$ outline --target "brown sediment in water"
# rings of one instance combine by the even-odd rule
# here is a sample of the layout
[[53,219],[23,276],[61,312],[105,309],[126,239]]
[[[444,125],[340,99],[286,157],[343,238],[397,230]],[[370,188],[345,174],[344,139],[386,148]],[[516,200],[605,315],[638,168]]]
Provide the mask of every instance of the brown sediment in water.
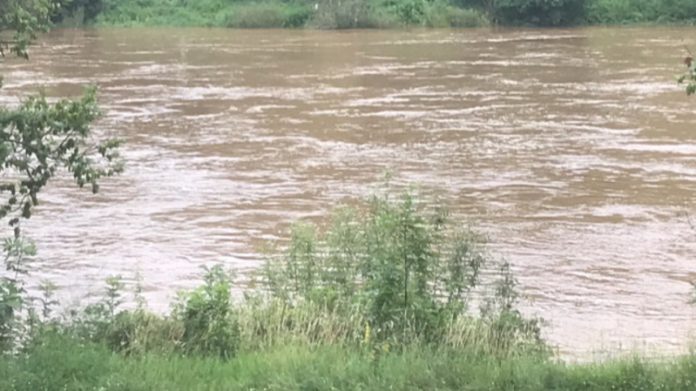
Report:
[[97,288],[105,275],[141,273],[153,306],[164,305],[177,289],[190,286],[201,265],[219,261],[246,270],[259,264],[258,246],[266,240],[283,237],[290,222],[303,218],[319,220],[338,203],[371,194],[386,169],[395,172],[395,184],[419,183],[424,193],[442,198],[456,216],[472,220],[491,237],[492,251],[511,260],[527,299],[525,310],[548,319],[547,336],[564,354],[581,355],[598,348],[655,347],[662,352],[684,349],[695,311],[687,305],[691,280],[696,279],[696,235],[685,216],[696,213],[696,141],[694,104],[674,83],[685,39],[696,35],[694,29],[648,28],[595,28],[570,30],[358,31],[246,31],[207,29],[54,30],[32,52],[32,61],[4,63],[5,84],[0,101],[9,102],[43,85],[49,96],[76,95],[85,83],[98,83],[104,114],[97,131],[125,138],[126,174],[105,182],[99,196],[73,191],[68,179],[56,181],[43,197],[43,205],[25,229],[41,246],[35,279],[48,278],[64,288],[64,294],[79,297]]

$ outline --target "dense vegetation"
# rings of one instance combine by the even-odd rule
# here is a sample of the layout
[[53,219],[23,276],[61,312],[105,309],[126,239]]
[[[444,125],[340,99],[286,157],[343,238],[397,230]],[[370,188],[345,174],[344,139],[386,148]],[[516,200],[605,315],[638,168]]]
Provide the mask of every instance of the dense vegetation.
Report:
[[336,346],[283,345],[261,351],[240,353],[235,359],[227,361],[213,358],[158,354],[154,353],[132,356],[114,353],[103,345],[83,342],[61,335],[48,335],[10,360],[0,360],[0,389],[10,391],[51,391],[76,390],[135,391],[328,390],[397,390],[556,391],[693,391],[696,383],[696,358],[689,357],[666,363],[648,363],[633,359],[602,364],[568,365],[526,357],[495,358],[461,350],[454,351],[418,346],[410,346],[375,356],[369,350]]
[[101,25],[146,25],[209,26],[251,28],[275,27],[355,28],[418,26],[429,27],[473,27],[491,24],[514,25],[561,26],[584,24],[669,23],[696,23],[696,2],[687,0],[430,0],[194,0],[72,0],[67,7],[53,16],[55,20],[70,23],[95,23]]

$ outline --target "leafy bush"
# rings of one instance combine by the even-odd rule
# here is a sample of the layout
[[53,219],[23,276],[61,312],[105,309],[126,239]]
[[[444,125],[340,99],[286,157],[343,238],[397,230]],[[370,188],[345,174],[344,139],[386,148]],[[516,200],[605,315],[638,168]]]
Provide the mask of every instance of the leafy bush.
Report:
[[182,322],[183,328],[181,343],[185,352],[190,353],[208,355],[216,355],[222,358],[229,358],[234,356],[239,346],[239,327],[231,306],[231,286],[230,279],[219,264],[218,265],[206,270],[204,285],[191,292],[182,294],[179,303],[175,306],[173,314],[174,319]]
[[316,8],[312,18],[308,21],[308,25],[315,28],[326,29],[370,28],[374,27],[378,27],[378,23],[373,17],[371,4],[366,0],[319,0],[316,4]]
[[649,23],[647,22],[662,23],[672,23],[683,22],[692,23],[696,22],[696,2],[689,0],[672,0],[668,1],[656,0],[587,0],[587,15],[586,19],[588,23],[601,24]]
[[[372,338],[398,344],[415,339],[442,342],[450,326],[459,318],[466,316],[473,289],[479,285],[481,270],[488,262],[479,237],[474,232],[453,228],[442,212],[430,216],[419,210],[410,195],[405,195],[399,202],[391,201],[388,196],[372,198],[368,210],[362,212],[346,209],[337,214],[329,230],[322,235],[317,235],[314,226],[298,225],[293,229],[291,241],[284,255],[279,259],[268,259],[265,270],[266,282],[272,298],[284,301],[290,307],[311,303],[335,313],[352,314],[358,313],[371,333]],[[500,307],[506,314],[511,313],[513,297],[506,305]]]
[[189,355],[212,355],[224,358],[233,357],[238,349],[240,332],[232,308],[229,278],[219,265],[206,270],[203,285],[190,292],[181,292],[170,317],[164,317],[147,312],[142,305],[133,311],[121,310],[123,284],[118,277],[107,278],[107,288],[103,299],[87,306],[83,311],[73,311],[73,316],[56,328],[76,337],[104,345],[115,351],[127,354],[141,354],[150,352],[167,353],[179,352]]
[[11,350],[14,346],[17,337],[16,330],[19,324],[19,316],[23,303],[23,291],[14,283],[10,281],[0,280],[0,353]]
[[404,0],[393,2],[392,6],[394,9],[401,22],[406,25],[422,25],[425,20],[426,10],[429,4],[428,0]]
[[575,24],[583,20],[585,4],[585,0],[498,0],[490,4],[490,11],[497,22],[503,24],[549,26],[559,26]]
[[294,5],[277,2],[263,2],[257,3],[253,3],[241,4],[233,7],[229,16],[226,22],[226,27],[243,28],[261,28],[302,27],[311,15],[311,11],[309,7],[301,5]]
[[483,12],[469,8],[459,8],[451,5],[444,1],[435,1],[429,3],[425,9],[424,20],[424,24],[428,27],[442,28],[451,27],[459,28],[478,27],[486,26],[490,24],[488,19]]
[[77,21],[84,24],[92,23],[100,13],[104,12],[105,5],[103,0],[64,0],[61,5],[61,7],[56,7],[52,16],[53,22],[60,23],[69,18],[77,16],[80,16],[80,20]]

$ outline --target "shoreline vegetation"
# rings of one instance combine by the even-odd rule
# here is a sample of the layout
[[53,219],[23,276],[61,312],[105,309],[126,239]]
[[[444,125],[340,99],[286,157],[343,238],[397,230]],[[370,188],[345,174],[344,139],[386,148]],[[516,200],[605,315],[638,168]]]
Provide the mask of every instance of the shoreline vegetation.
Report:
[[236,278],[219,264],[205,269],[200,287],[179,293],[168,315],[148,311],[139,277],[127,287],[119,275],[107,279],[102,297],[81,308],[60,311],[51,284],[41,285],[41,294],[28,300],[8,316],[7,301],[0,303],[0,390],[14,391],[107,390],[475,390],[692,390],[696,388],[696,353],[657,362],[635,357],[598,363],[574,364],[559,362],[541,336],[541,322],[518,312],[516,283],[509,265],[490,256],[484,238],[468,227],[451,220],[441,206],[424,204],[408,193],[395,197],[388,192],[371,198],[358,208],[339,208],[322,228],[301,222],[292,229],[289,242],[280,249],[269,250],[265,264],[245,287],[243,298],[236,299],[230,294]]
[[80,26],[84,25],[129,27],[136,26],[261,28],[303,28],[326,29],[425,27],[434,28],[464,28],[496,25],[507,26],[536,26],[549,27],[595,25],[656,24],[696,25],[696,2],[689,0],[555,0],[348,0],[88,0],[74,0],[53,17],[54,22],[64,26]]

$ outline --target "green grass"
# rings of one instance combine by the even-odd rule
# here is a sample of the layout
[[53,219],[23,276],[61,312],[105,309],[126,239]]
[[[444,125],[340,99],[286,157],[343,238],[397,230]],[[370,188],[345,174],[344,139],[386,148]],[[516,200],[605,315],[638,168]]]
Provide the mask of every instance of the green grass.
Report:
[[[148,26],[262,28],[298,28],[305,27],[325,29],[358,28],[382,28],[412,26],[435,27],[476,27],[488,25],[488,20],[483,13],[472,8],[460,8],[444,0],[406,0],[402,1],[380,0],[293,0],[289,1],[275,0],[251,1],[201,0],[197,1],[183,0],[102,0],[100,11],[94,19],[86,22],[102,26]],[[76,23],[66,14],[66,23]]]
[[514,390],[586,390],[590,391],[623,390],[693,390],[696,386],[696,357],[677,358],[665,363],[649,363],[635,358],[601,364],[566,365],[533,357],[498,359],[461,350],[434,349],[424,346],[407,346],[400,350],[378,353],[333,345],[311,346],[287,344],[260,351],[243,352],[231,360],[151,354],[128,356],[119,355],[98,344],[86,343],[63,336],[48,333],[41,341],[20,354],[0,360],[0,389],[33,391],[46,390],[160,390],[164,391],[227,390]]
[[669,1],[659,0],[589,0],[587,4],[585,20],[590,24],[691,24],[696,22],[696,2],[689,0],[673,0]]

